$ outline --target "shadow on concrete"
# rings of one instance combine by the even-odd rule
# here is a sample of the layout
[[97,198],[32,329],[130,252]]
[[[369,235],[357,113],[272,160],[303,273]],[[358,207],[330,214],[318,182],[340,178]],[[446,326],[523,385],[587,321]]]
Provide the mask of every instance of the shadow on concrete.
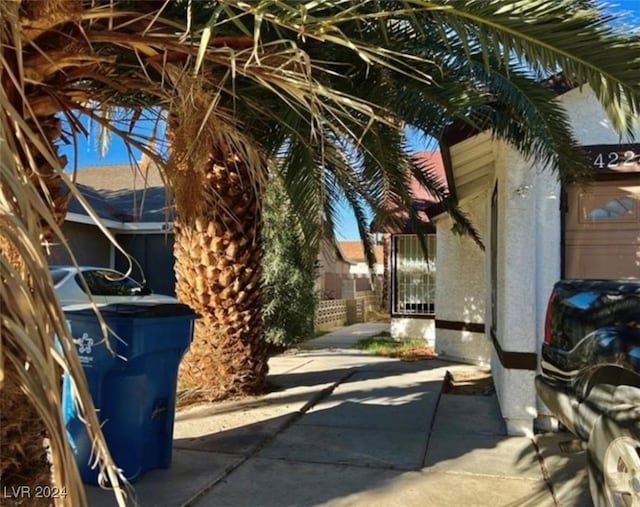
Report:
[[[195,408],[177,415],[177,422],[190,425],[192,435],[175,439],[172,469],[148,472],[135,485],[141,506],[254,506],[267,507],[324,505],[423,506],[552,506],[556,505],[544,476],[539,455],[531,438],[507,436],[495,396],[446,395],[440,393],[448,362],[434,360],[406,363],[386,360],[317,371],[295,370],[270,375],[270,381],[284,389],[261,397]],[[95,507],[115,505],[110,494],[90,489],[90,506]],[[571,473],[566,463],[558,462],[551,480],[558,480]],[[589,505],[589,503],[561,503],[567,506]],[[542,455],[553,446],[540,446]],[[306,403],[315,395],[314,403]]]
[[[337,376],[345,374],[351,375],[333,391],[305,413],[278,417],[193,439],[176,440],[176,446],[185,449],[242,455],[243,463],[214,485],[193,505],[259,505],[263,506],[340,504],[345,505],[492,505],[543,505],[550,497],[531,441],[521,438],[513,440],[506,436],[495,397],[440,396],[445,363],[438,361],[425,361],[420,363],[370,364],[358,369],[342,368]],[[272,381],[290,385],[318,385],[318,373],[295,372],[278,374]],[[513,460],[520,448],[528,448],[519,467],[514,467]]]
[[570,433],[565,431],[555,433],[536,434],[535,441],[543,461],[545,472],[548,476],[554,496],[560,506],[592,507],[593,503],[590,496],[588,480],[586,444]]

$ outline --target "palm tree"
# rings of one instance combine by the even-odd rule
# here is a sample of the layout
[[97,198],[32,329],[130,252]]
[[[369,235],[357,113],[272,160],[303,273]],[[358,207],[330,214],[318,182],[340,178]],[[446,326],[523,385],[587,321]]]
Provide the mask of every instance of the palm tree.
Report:
[[[629,112],[637,113],[640,67],[637,37],[615,33],[607,17],[589,1],[530,0],[526,2],[501,0],[427,1],[328,0],[314,3],[224,0],[215,2],[163,1],[62,1],[21,3],[16,25],[20,27],[20,93],[42,119],[61,110],[78,130],[77,114],[84,113],[144,149],[143,142],[99,112],[122,106],[135,115],[153,105],[168,112],[172,145],[167,174],[176,198],[176,266],[179,296],[202,315],[193,349],[181,371],[204,398],[263,390],[268,366],[262,334],[260,269],[263,189],[269,177],[282,179],[310,246],[332,233],[338,200],[346,199],[355,210],[370,259],[372,250],[366,239],[365,205],[382,214],[389,195],[408,210],[407,171],[444,198],[442,191],[404,153],[402,130],[406,124],[436,138],[452,120],[463,120],[478,128],[490,128],[528,154],[547,160],[563,176],[581,173],[582,167],[563,113],[534,78],[560,69],[577,80],[591,85],[621,132],[630,128]],[[57,196],[55,177],[38,186]],[[44,137],[56,137],[60,128],[39,130]],[[10,44],[3,40],[2,55],[10,54]],[[59,175],[54,155],[47,160]],[[451,204],[450,211],[464,221]]]
[[[237,67],[260,61],[259,73],[278,67],[276,75],[253,74],[250,70],[225,88],[216,77],[215,111],[226,116],[209,121],[207,132],[214,132],[228,117],[235,119],[228,138],[197,136],[205,164],[193,163],[186,154],[195,150],[190,142],[172,143],[177,176],[198,190],[186,192],[188,202],[180,201],[182,183],[175,184],[179,225],[175,231],[179,296],[204,316],[194,344],[181,366],[182,378],[205,398],[215,399],[233,394],[257,392],[264,388],[267,369],[260,314],[261,224],[262,189],[269,174],[282,179],[311,245],[333,228],[336,201],[345,198],[356,212],[368,255],[372,255],[366,233],[363,203],[384,216],[383,204],[390,194],[406,209],[410,208],[405,184],[410,172],[444,200],[451,213],[463,224],[466,218],[445,199],[444,190],[408,159],[399,127],[410,125],[426,135],[438,137],[453,120],[462,120],[479,129],[489,128],[527,154],[542,159],[567,178],[582,178],[587,164],[570,131],[565,113],[554,101],[553,93],[542,86],[539,77],[561,68],[581,82],[589,82],[602,99],[619,129],[628,128],[624,105],[600,79],[617,75],[611,82],[627,99],[632,110],[637,108],[638,59],[630,54],[630,67],[608,58],[589,63],[588,55],[599,54],[604,43],[625,51],[638,45],[638,39],[613,34],[607,26],[609,19],[596,11],[584,11],[588,3],[532,1],[525,5],[505,2],[442,2],[411,2],[412,12],[404,2],[387,2],[383,13],[374,2],[321,2],[306,10],[265,1],[255,9],[230,1],[235,10],[215,16],[215,33],[234,41],[243,34],[254,34],[246,49],[236,49]],[[215,113],[204,104],[192,103],[178,124]],[[277,172],[268,172],[265,160],[279,159]],[[565,33],[540,29],[546,26],[562,26]],[[580,33],[580,45],[571,42],[573,33]],[[193,130],[185,139],[191,141],[199,134]]]
[[[548,160],[564,175],[578,173],[584,167],[563,115],[534,77],[561,67],[579,80],[590,82],[622,129],[625,121],[622,95],[635,109],[638,69],[634,54],[635,39],[610,33],[607,17],[585,8],[592,2],[556,2],[532,0],[526,4],[471,0],[463,2],[387,2],[383,11],[377,2],[327,1],[308,6],[267,1],[251,4],[230,0],[214,3],[203,2],[191,13],[191,2],[174,2],[160,12],[153,12],[154,2],[117,2],[108,4],[127,11],[104,14],[101,4],[83,5],[84,38],[67,64],[74,71],[53,74],[55,102],[96,114],[80,100],[90,96],[103,107],[113,103],[139,109],[154,103],[169,111],[173,138],[168,172],[177,203],[176,248],[178,295],[204,316],[198,324],[197,338],[181,369],[184,381],[212,398],[263,389],[267,370],[260,312],[261,196],[268,175],[267,162],[277,156],[283,161],[276,172],[283,179],[312,246],[332,230],[336,202],[343,197],[355,208],[369,257],[372,251],[365,232],[363,202],[383,214],[382,202],[391,194],[407,208],[406,174],[409,170],[438,193],[435,183],[411,164],[404,153],[400,128],[408,123],[427,135],[438,136],[452,120],[461,119],[478,128],[490,128],[526,152]],[[66,20],[67,37],[46,38],[48,50],[57,51],[56,40],[68,40],[79,28]],[[584,63],[609,44],[621,57]],[[563,35],[540,29],[562,21]],[[35,52],[26,62],[40,62]],[[34,40],[46,40],[38,31]],[[572,43],[574,33],[581,44]]]

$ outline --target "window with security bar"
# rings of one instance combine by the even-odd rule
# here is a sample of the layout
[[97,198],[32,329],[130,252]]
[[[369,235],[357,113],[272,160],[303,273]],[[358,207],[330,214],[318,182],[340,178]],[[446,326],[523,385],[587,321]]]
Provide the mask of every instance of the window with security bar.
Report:
[[426,256],[422,245],[416,235],[395,235],[393,242],[393,313],[400,315],[433,315],[435,306],[436,244],[436,234],[431,234],[424,237],[427,248]]

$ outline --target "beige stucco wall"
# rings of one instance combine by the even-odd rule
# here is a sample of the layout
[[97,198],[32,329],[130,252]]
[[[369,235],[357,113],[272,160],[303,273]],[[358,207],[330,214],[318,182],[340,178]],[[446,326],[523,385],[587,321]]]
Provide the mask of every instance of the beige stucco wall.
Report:
[[410,339],[423,340],[431,347],[435,347],[435,322],[433,319],[423,318],[397,317],[392,317],[390,324],[390,332],[392,337],[396,339]]
[[[548,298],[553,285],[561,277],[561,237],[560,186],[554,173],[525,159],[514,149],[500,144],[496,149],[496,170],[494,182],[498,183],[499,220],[498,225],[498,306],[497,339],[504,351],[538,353],[544,334],[544,323]],[[509,432],[513,434],[531,434],[535,417],[549,415],[548,410],[537,400],[534,384],[535,371],[505,369],[494,354],[492,365],[496,390]],[[582,90],[572,90],[557,99],[566,107],[579,144],[618,144],[620,140],[589,87],[585,86]],[[490,264],[487,260],[486,272],[490,273]],[[487,199],[487,214],[490,209],[490,199]],[[490,303],[488,290],[487,295],[487,309]],[[491,324],[488,314],[487,331]]]
[[[481,249],[470,237],[456,234],[452,231],[453,222],[446,214],[436,220],[437,236],[437,244],[436,309],[436,319],[450,322],[484,324],[486,301],[485,253]],[[486,334],[441,328],[436,324],[435,348],[438,354],[443,357],[470,363],[486,365],[490,363],[491,346]],[[486,237],[486,202],[488,189],[460,205],[461,209],[466,213],[482,237]]]

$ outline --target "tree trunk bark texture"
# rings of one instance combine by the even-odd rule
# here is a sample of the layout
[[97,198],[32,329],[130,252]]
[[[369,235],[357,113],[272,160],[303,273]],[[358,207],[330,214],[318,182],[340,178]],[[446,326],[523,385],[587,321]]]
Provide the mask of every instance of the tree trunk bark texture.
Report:
[[[45,445],[46,429],[35,408],[18,383],[15,367],[10,361],[4,359],[2,366],[4,370],[4,380],[0,393],[0,484],[2,488],[0,492],[0,505],[27,507],[44,507],[50,505],[50,499],[38,498],[34,495],[20,494],[11,494],[5,499],[5,491],[25,492],[27,487],[32,492],[39,486],[51,486],[51,472]],[[22,264],[22,260],[14,247],[4,238],[0,236],[0,255],[4,256],[17,267]],[[0,333],[7,333],[5,329],[0,326]],[[2,313],[2,304],[0,300],[0,316]]]
[[177,219],[175,225],[175,250],[177,289],[178,298],[202,316],[196,323],[194,340],[180,367],[180,386],[200,400],[217,400],[236,395],[255,394],[264,391],[266,384],[268,347],[264,339],[264,329],[262,313],[262,191],[245,165],[237,160],[212,161],[200,186],[198,202],[185,202],[178,189],[185,187],[176,184]]

